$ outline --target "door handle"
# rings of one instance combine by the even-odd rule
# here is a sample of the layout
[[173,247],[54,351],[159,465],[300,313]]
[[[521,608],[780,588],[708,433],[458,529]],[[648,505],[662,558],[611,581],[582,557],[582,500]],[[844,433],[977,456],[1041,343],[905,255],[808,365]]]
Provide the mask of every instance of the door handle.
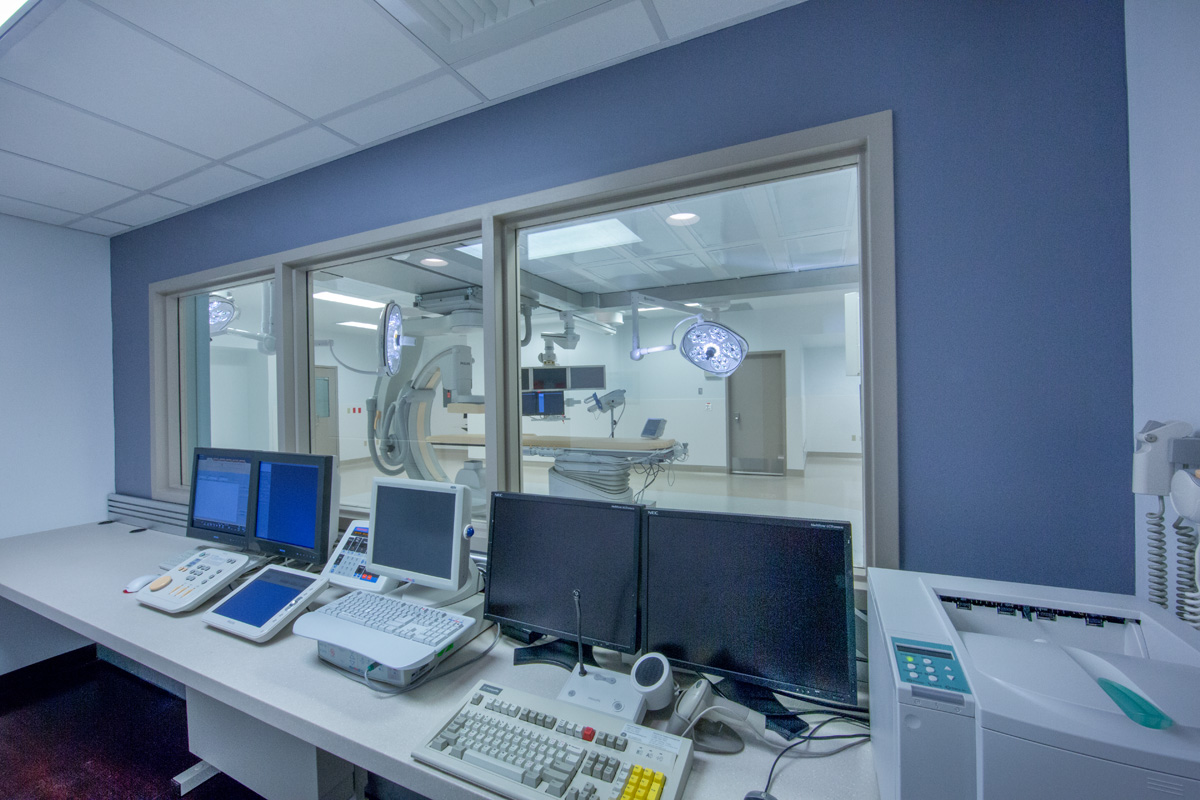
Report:
[[734,421],[740,423],[740,413],[735,413],[734,416]]

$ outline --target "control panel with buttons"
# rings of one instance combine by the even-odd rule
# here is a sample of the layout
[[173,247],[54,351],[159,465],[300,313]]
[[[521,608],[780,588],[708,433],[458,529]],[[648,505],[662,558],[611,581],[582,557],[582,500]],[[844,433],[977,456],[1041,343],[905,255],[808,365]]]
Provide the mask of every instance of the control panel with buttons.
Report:
[[215,549],[207,549],[201,551],[194,557],[167,572],[138,591],[135,596],[139,602],[171,613],[179,613],[195,609],[214,596],[251,567],[251,559],[249,554]]
[[892,642],[900,678],[905,683],[969,694],[971,693],[953,646],[892,637]]

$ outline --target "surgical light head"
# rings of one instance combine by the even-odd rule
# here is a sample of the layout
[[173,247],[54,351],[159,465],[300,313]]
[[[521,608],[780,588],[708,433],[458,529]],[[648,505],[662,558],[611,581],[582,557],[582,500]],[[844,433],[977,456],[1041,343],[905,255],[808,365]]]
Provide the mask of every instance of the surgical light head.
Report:
[[684,359],[703,370],[718,375],[728,375],[740,366],[748,350],[747,341],[726,326],[714,322],[702,321],[693,325],[685,332],[680,352]]
[[403,330],[403,319],[401,307],[392,300],[385,307],[382,312],[379,326],[380,338],[379,342],[380,368],[388,376],[392,376],[399,372],[404,341]]
[[232,298],[218,294],[209,294],[208,299],[208,318],[210,335],[216,335],[222,333],[237,316],[237,310]]

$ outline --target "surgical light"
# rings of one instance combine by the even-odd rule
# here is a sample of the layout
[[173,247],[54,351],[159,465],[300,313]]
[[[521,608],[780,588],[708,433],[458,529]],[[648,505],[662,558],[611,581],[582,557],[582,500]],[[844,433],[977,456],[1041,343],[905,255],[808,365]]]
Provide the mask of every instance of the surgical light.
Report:
[[746,341],[739,335],[724,325],[713,322],[701,321],[691,326],[684,334],[680,350],[681,355],[690,363],[707,372],[718,375],[728,375],[737,369],[742,362],[748,349]]
[[394,376],[399,370],[401,361],[402,347],[404,343],[402,309],[393,301],[387,303],[381,315],[379,327],[380,335],[379,348],[381,367],[388,376]]
[[237,311],[232,298],[216,294],[210,294],[208,298],[208,320],[210,336],[222,333],[235,318]]
[[[649,354],[677,349],[675,334],[682,326],[688,325],[678,349],[686,361],[709,373],[724,376],[731,374],[740,366],[749,350],[747,341],[725,325],[706,319],[703,313],[693,313],[691,306],[632,292],[631,296],[632,304],[632,348],[630,354],[631,359],[637,361]],[[640,307],[652,302],[658,304],[651,308],[668,308],[688,315],[674,327],[670,344],[645,347],[640,345],[639,312],[652,309]]]

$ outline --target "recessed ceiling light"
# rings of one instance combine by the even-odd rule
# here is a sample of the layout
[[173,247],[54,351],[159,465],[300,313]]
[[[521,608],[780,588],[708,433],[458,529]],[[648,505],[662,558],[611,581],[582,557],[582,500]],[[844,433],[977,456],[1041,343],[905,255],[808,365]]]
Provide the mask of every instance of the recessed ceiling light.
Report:
[[699,218],[697,214],[688,212],[682,212],[669,215],[667,219],[668,224],[676,226],[687,226],[692,225],[698,222]]
[[617,219],[608,219],[574,225],[551,230],[534,232],[528,235],[528,258],[534,260],[640,242],[643,240]]
[[349,327],[360,328],[374,331],[378,328],[377,324],[354,321],[347,321],[345,322],[338,322],[337,325]]
[[699,307],[702,305],[699,303],[686,303],[685,306],[690,307]]
[[380,302],[368,300],[332,292],[325,291],[312,294],[313,298],[323,300],[372,309],[380,309],[386,305]]
[[448,265],[447,261],[443,259],[435,257],[428,257],[420,260],[420,264],[430,267],[444,267]]

